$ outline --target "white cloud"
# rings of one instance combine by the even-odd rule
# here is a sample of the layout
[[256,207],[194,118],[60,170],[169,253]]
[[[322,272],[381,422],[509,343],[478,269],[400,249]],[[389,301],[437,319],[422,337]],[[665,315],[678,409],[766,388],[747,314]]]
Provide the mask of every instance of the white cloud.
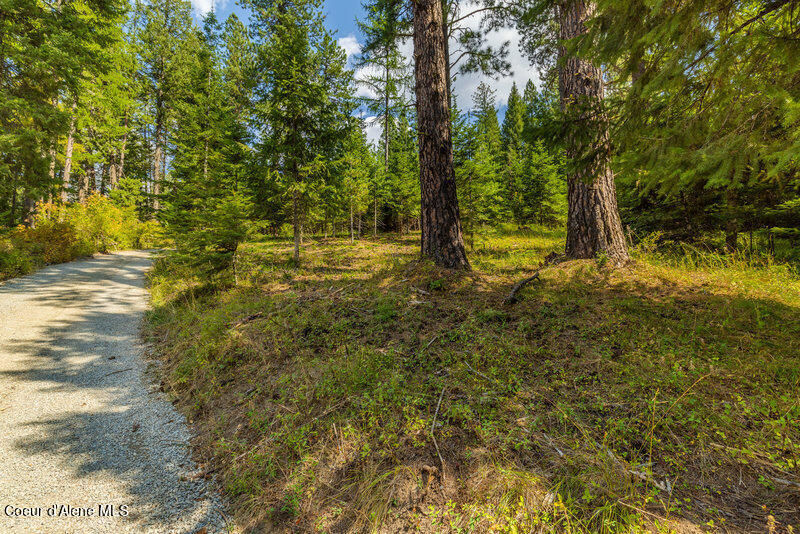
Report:
[[[536,85],[540,86],[538,72],[523,55],[520,49],[521,37],[517,29],[513,27],[487,33],[485,37],[485,44],[489,45],[494,49],[498,49],[506,42],[510,42],[507,60],[511,67],[511,75],[498,79],[494,79],[479,73],[474,73],[458,76],[453,87],[459,105],[465,110],[472,108],[472,96],[480,83],[484,82],[496,91],[497,103],[501,107],[505,106],[513,83],[516,82],[519,90],[523,91],[528,80],[533,80]],[[478,15],[465,20],[464,22],[468,27],[478,30],[482,18]],[[474,8],[469,5],[470,1],[461,0],[462,13],[467,13]],[[451,52],[457,51],[458,46],[457,42],[451,42]]]
[[364,118],[365,130],[368,142],[376,146],[381,142],[382,128],[382,124],[378,117],[373,116]]
[[213,10],[219,11],[224,8],[227,3],[227,0],[191,0],[192,5],[195,11],[199,16],[203,16]]
[[347,56],[348,60],[354,55],[360,53],[361,47],[356,36],[351,34],[345,37],[339,38],[338,41],[339,46],[343,48]]
[[[473,107],[472,96],[480,83],[484,82],[496,91],[496,103],[503,112],[513,83],[517,84],[519,91],[523,91],[528,80],[533,80],[537,87],[542,87],[538,72],[520,50],[521,37],[516,28],[505,28],[486,34],[485,43],[498,50],[506,41],[510,42],[507,60],[511,67],[511,75],[495,79],[489,77],[481,73],[458,75],[452,88],[461,111],[469,111]],[[376,117],[365,118],[368,138],[371,142],[379,142],[381,131],[380,124]],[[352,54],[360,52],[361,47],[356,36],[350,35],[339,40],[339,44],[344,48],[350,58]],[[368,76],[381,74],[376,67],[369,66],[357,70],[355,74],[356,80],[363,80]],[[402,57],[413,58],[413,44],[409,38],[399,46]],[[360,97],[376,97],[374,91],[362,84],[358,84],[356,94]],[[480,23],[479,15],[467,20],[468,25],[476,29]],[[450,51],[454,54],[459,44],[453,40]],[[463,12],[467,12],[470,7],[466,4],[462,4]]]

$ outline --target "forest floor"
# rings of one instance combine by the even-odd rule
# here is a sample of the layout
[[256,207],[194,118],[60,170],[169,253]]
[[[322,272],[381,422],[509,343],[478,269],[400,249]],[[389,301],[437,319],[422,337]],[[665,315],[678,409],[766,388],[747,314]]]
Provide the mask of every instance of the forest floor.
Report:
[[165,388],[197,429],[196,452],[208,473],[217,476],[243,527],[266,532],[700,532],[788,532],[800,525],[800,277],[789,266],[691,251],[678,257],[638,247],[633,264],[613,271],[602,260],[569,262],[542,269],[541,280],[524,288],[516,305],[502,304],[514,283],[529,275],[549,253],[563,249],[562,234],[536,229],[528,234],[480,238],[470,256],[474,273],[445,273],[417,260],[417,237],[368,240],[322,239],[306,242],[300,267],[290,262],[291,243],[278,240],[247,244],[237,258],[235,284],[216,290],[162,259],[151,275],[153,298],[149,332],[165,365]]

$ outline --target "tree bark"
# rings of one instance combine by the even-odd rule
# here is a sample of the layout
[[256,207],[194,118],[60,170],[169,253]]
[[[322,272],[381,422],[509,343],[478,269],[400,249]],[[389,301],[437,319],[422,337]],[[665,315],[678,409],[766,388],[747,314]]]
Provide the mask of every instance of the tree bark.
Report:
[[[62,203],[66,203],[68,199],[68,190],[70,185],[72,162],[73,149],[74,145],[75,123],[76,118],[75,119],[74,111],[71,118],[70,127],[67,139],[65,153],[65,160],[63,173],[61,199]],[[73,103],[73,111],[77,107]]]
[[352,197],[350,200],[350,207],[349,205],[350,211],[349,215],[350,227],[350,241],[352,245],[354,242],[354,211]]
[[[108,175],[107,190],[110,191],[116,188],[118,181],[117,171],[118,167],[116,163],[116,154],[114,154],[110,157],[110,161],[107,167],[108,171]],[[104,189],[104,193],[106,192]]]
[[12,193],[10,209],[9,214],[9,227],[12,228],[16,225],[16,219],[17,197],[17,190],[16,179],[12,183]]
[[[559,49],[559,87],[561,107],[573,125],[567,139],[566,155],[574,163],[581,162],[568,172],[568,208],[566,256],[571,259],[592,258],[604,253],[616,264],[626,263],[629,259],[617,204],[615,184],[609,160],[610,141],[607,118],[601,108],[604,95],[604,84],[601,70],[590,62],[568,54],[563,42]],[[595,6],[593,0],[562,0],[559,5],[560,39],[566,41],[586,33],[585,21],[592,16]]]
[[123,176],[124,170],[124,166],[127,142],[128,140],[128,126],[129,120],[127,112],[126,114],[124,124],[126,129],[123,138],[119,153],[119,157],[114,159],[117,159],[118,164],[117,165],[116,178],[117,182],[111,185],[115,188],[119,181]]
[[417,0],[413,3],[414,17],[414,47],[420,166],[421,202],[421,255],[431,259],[440,267],[466,270],[470,269],[463,240],[457,196],[453,159],[450,117],[450,105],[447,92],[447,61],[444,43],[441,0]]
[[23,224],[28,228],[33,228],[35,225],[35,215],[36,201],[32,198],[31,198],[25,194],[23,202],[23,211],[24,217]]
[[296,190],[293,194],[293,223],[294,253],[293,257],[296,264],[300,262],[300,250],[301,238],[300,217],[299,194]]
[[164,150],[164,145],[166,113],[162,87],[164,75],[162,74],[159,80],[159,86],[156,97],[155,129],[154,134],[154,141],[155,145],[154,150],[153,197],[153,208],[154,212],[160,212],[160,201],[161,185],[163,178],[163,171],[165,163]]

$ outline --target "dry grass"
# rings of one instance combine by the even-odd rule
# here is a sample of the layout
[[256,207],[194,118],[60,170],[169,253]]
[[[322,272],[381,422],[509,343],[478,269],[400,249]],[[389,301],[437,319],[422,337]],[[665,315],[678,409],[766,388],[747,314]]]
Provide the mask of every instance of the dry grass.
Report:
[[471,254],[473,274],[448,273],[416,261],[415,238],[368,241],[323,240],[307,242],[301,267],[289,263],[291,244],[279,241],[249,244],[236,259],[236,285],[222,290],[204,287],[196,278],[162,261],[154,273],[151,330],[159,355],[166,363],[168,389],[199,430],[197,452],[215,471],[244,528],[268,532],[497,532],[764,531],[771,520],[776,531],[800,524],[800,403],[800,281],[786,266],[660,256],[653,250],[639,251],[636,263],[623,270],[608,270],[602,262],[573,262],[544,269],[541,282],[523,290],[520,303],[508,308],[501,304],[512,284],[526,275],[549,253],[562,247],[558,232],[486,237]]

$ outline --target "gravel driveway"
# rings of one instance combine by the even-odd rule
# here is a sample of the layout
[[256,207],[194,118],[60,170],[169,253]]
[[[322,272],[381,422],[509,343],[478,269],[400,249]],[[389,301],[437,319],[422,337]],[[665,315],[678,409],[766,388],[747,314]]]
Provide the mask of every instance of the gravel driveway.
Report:
[[146,304],[144,274],[151,261],[145,252],[125,252],[46,268],[33,275],[0,284],[0,532],[109,532],[225,532],[223,508],[207,481],[192,477],[198,470],[190,458],[188,448],[189,433],[185,421],[160,392],[151,392],[138,331]]

